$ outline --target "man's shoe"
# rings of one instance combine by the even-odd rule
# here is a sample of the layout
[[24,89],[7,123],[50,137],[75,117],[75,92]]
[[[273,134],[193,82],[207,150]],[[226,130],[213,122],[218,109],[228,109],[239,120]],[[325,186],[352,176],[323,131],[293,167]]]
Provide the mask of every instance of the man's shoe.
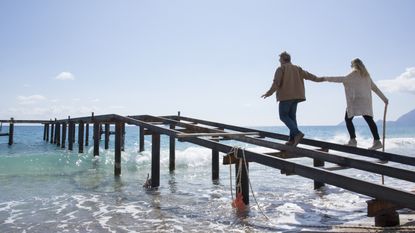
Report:
[[381,141],[379,140],[374,140],[373,143],[373,145],[367,149],[371,150],[375,150],[379,149],[383,147]]
[[295,146],[297,146],[300,141],[301,141],[304,136],[304,134],[300,132],[298,133],[294,136],[294,141],[292,145]]
[[349,143],[343,144],[347,146],[356,147],[357,146],[357,142],[356,139],[352,138],[354,139],[351,139],[347,142]]

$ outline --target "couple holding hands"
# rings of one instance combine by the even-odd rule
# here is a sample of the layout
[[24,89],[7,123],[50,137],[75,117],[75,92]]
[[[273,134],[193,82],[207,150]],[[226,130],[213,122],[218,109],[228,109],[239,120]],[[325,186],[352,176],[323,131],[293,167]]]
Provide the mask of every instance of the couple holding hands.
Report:
[[288,127],[290,132],[289,139],[285,144],[296,146],[305,135],[298,129],[296,117],[297,105],[300,102],[305,101],[305,96],[304,79],[319,82],[325,81],[343,83],[345,91],[347,106],[345,116],[345,120],[350,139],[346,145],[356,147],[357,145],[355,130],[352,120],[354,116],[363,116],[369,127],[373,136],[373,145],[367,149],[374,150],[382,148],[382,144],[380,140],[378,130],[373,118],[372,96],[371,91],[373,90],[383,101],[387,106],[388,100],[372,80],[366,68],[361,60],[357,58],[351,62],[352,71],[347,76],[329,77],[318,77],[291,63],[291,57],[287,52],[283,52],[279,56],[280,65],[275,72],[273,83],[270,89],[260,97],[266,98],[272,95],[276,92],[277,101],[279,101],[279,116],[281,121]]

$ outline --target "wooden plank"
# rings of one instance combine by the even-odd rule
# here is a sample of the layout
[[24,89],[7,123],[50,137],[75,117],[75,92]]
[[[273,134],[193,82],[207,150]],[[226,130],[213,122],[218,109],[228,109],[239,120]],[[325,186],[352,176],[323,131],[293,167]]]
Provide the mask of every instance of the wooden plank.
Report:
[[[374,150],[369,150],[361,148],[346,146],[338,144],[308,139],[305,138],[301,140],[301,144],[330,149],[331,150],[339,151],[363,156],[375,158],[382,160],[386,160],[404,164],[411,165],[415,166],[415,157],[411,157],[402,155],[395,154]],[[186,121],[197,122],[201,124],[232,130],[243,132],[247,132],[252,131],[252,129],[243,127],[220,123],[181,116],[180,119]],[[279,134],[260,130],[256,131],[262,136],[286,141],[289,137],[287,135]],[[168,118],[174,119],[178,118],[175,116],[169,116]]]
[[281,151],[277,152],[274,152],[264,153],[271,156],[280,158],[285,159],[298,158],[303,157],[305,156],[296,155],[292,153],[290,153],[286,151]]
[[258,135],[258,133],[256,132],[235,132],[229,133],[231,132],[225,132],[221,133],[181,133],[176,136],[179,138],[197,137],[208,136],[210,137],[215,136],[221,136],[225,137],[227,136],[244,135]]

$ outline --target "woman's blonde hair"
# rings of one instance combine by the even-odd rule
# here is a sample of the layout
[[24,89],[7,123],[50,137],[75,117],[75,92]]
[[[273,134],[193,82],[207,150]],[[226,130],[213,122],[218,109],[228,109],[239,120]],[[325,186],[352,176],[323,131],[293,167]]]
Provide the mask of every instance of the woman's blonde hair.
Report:
[[363,77],[368,77],[370,76],[365,66],[362,61],[358,58],[357,58],[352,61],[352,63],[353,67],[357,69]]

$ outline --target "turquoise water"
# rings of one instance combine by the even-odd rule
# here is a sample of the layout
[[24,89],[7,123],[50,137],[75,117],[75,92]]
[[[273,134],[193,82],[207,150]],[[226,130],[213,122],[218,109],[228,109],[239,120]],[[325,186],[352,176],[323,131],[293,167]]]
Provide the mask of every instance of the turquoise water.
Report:
[[[110,150],[104,150],[101,142],[100,157],[94,159],[92,146],[86,148],[83,154],[77,153],[76,143],[72,152],[43,141],[43,126],[15,126],[14,146],[7,146],[8,137],[0,137],[0,232],[198,232],[297,232],[312,225],[328,226],[366,219],[366,203],[367,197],[328,185],[321,190],[315,191],[311,180],[295,176],[281,175],[279,171],[255,164],[250,164],[250,176],[258,206],[251,194],[251,206],[248,212],[241,214],[232,209],[229,166],[220,165],[220,181],[211,182],[211,150],[188,143],[176,143],[176,170],[170,174],[168,168],[168,137],[161,136],[161,168],[160,189],[152,191],[146,190],[142,186],[151,170],[151,137],[146,137],[145,152],[138,153],[138,127],[126,127],[126,150],[122,154],[122,177],[113,177],[114,162],[113,137],[111,135]],[[407,128],[392,127],[387,129],[386,151],[415,157],[415,128]],[[345,143],[348,138],[345,126],[311,126],[301,128],[307,137],[337,143]],[[358,147],[369,147],[372,141],[368,127],[357,127]],[[372,182],[379,182],[379,176],[358,171],[343,170],[342,174],[359,177]],[[258,127],[258,129],[287,134],[286,127]],[[266,149],[240,143],[237,145],[260,152]],[[399,187],[406,185],[399,181],[386,180],[388,185]],[[414,184],[409,184],[408,189],[415,189]],[[3,131],[8,131],[7,127],[3,126]],[[265,218],[262,211],[271,219]]]

